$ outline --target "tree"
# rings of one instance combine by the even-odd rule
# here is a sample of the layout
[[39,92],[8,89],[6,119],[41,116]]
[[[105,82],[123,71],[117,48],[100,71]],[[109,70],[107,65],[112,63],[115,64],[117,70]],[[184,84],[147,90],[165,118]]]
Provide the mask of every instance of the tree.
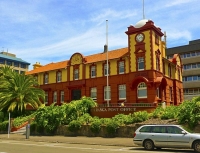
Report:
[[12,112],[17,109],[21,111],[25,110],[27,105],[29,105],[36,109],[42,104],[41,101],[44,101],[45,95],[44,91],[36,86],[38,85],[37,81],[34,78],[33,76],[29,76],[24,74],[20,74],[15,72],[10,68],[6,66],[0,69],[0,111],[3,110],[8,109],[6,110]]

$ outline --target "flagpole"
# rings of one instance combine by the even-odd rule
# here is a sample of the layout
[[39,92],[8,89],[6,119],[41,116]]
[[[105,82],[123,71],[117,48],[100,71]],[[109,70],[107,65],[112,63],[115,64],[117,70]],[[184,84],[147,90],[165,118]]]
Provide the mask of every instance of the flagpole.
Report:
[[106,66],[107,64],[107,88],[106,92],[107,102],[107,107],[109,107],[109,102],[108,95],[109,97],[108,86],[109,85],[108,78],[108,68],[109,70],[108,61],[108,20],[106,20],[106,45],[107,49],[106,52],[107,50],[106,56],[107,62]]

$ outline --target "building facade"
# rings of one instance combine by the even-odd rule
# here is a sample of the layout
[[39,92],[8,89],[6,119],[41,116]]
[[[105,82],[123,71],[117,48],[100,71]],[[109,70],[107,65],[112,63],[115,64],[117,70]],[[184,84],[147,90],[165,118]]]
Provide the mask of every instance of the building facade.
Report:
[[[73,54],[69,60],[55,63],[50,63],[43,66],[38,63],[34,64],[34,69],[26,73],[28,75],[33,75],[37,79],[40,86],[45,92],[45,103],[48,105],[55,103],[59,105],[64,102],[68,102],[79,99],[83,96],[91,97],[100,105],[110,105],[119,104],[124,102],[124,105],[133,104],[150,104],[157,105],[165,101],[167,105],[179,105],[183,100],[182,71],[182,65],[180,57],[177,53],[170,60],[166,59],[165,48],[165,43],[162,39],[163,34],[160,28],[155,26],[153,21],[149,20],[143,19],[134,26],[129,26],[127,31],[125,32],[128,37],[128,47],[109,51],[107,51],[107,46],[101,53],[85,56],[78,52]],[[107,84],[107,77],[108,79],[108,87]]]
[[193,97],[200,96],[200,39],[197,40],[189,41],[189,43],[190,44],[181,46],[170,48],[168,48],[166,53],[169,58],[170,58],[176,53],[180,55],[182,60],[183,66],[183,82],[184,94],[184,98],[185,100],[189,100],[193,98]]
[[30,63],[29,63],[25,61],[20,58],[17,58],[15,54],[10,53],[6,52],[1,52],[0,55],[0,67],[2,67],[6,65],[11,67],[11,69],[12,67],[14,71],[21,74],[27,72],[29,67]]

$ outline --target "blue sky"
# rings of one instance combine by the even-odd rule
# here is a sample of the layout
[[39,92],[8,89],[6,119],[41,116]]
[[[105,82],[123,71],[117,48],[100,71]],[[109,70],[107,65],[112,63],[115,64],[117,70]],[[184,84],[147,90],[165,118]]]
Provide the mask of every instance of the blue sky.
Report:
[[[43,65],[53,62],[68,60],[74,52],[79,52],[85,56],[97,53],[103,52],[103,47],[106,42],[106,20],[108,20],[108,45],[110,50],[126,47],[128,46],[127,36],[125,32],[130,24],[134,25],[143,18],[142,0],[0,0],[0,43],[1,51],[7,51],[16,54],[16,56],[30,63],[29,71],[32,69],[32,64],[39,62]],[[153,20],[155,24],[161,28],[163,32],[166,31],[167,35],[167,48],[183,45],[187,45],[189,40],[200,39],[200,0],[145,0],[145,18]]]

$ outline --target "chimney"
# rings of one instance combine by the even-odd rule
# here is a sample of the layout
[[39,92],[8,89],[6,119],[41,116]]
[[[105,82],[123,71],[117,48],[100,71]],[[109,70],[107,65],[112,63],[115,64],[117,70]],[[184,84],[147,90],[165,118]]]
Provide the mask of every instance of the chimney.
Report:
[[106,45],[104,45],[104,52],[105,54],[108,50],[108,46]]
[[41,62],[35,62],[37,63],[33,65],[33,69],[37,69],[38,68],[43,66],[39,63]]

